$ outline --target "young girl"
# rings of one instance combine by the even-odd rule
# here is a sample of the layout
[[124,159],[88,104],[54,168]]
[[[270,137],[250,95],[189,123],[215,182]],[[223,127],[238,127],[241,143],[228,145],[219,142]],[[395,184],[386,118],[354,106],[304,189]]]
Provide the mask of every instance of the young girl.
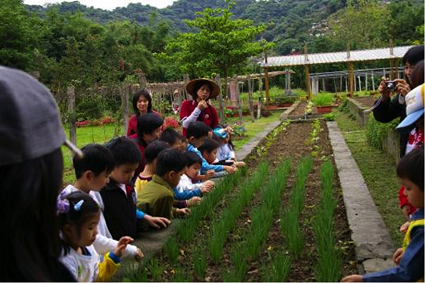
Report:
[[98,254],[92,245],[96,238],[98,223],[100,219],[100,210],[99,206],[88,194],[79,191],[68,194],[64,191],[58,196],[57,207],[63,243],[63,252],[60,259],[74,276],[76,280],[82,282],[107,281],[115,274],[120,265],[121,257],[124,253],[126,246],[134,240],[129,237],[121,237],[114,252],[110,252],[102,257]]
[[217,126],[213,131],[213,138],[219,142],[220,146],[217,152],[217,158],[216,163],[221,164],[227,164],[229,161],[234,163],[238,167],[242,167],[246,165],[245,162],[239,161],[241,162],[237,162],[233,144],[231,140],[231,134],[229,129],[232,129],[228,127]]

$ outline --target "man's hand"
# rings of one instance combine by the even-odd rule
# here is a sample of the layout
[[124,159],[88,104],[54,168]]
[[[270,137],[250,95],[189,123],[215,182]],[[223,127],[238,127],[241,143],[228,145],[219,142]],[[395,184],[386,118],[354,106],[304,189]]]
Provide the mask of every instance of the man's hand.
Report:
[[406,96],[411,90],[409,84],[403,79],[396,79],[395,78],[394,83],[396,83],[395,90],[396,92],[402,94],[400,95]]

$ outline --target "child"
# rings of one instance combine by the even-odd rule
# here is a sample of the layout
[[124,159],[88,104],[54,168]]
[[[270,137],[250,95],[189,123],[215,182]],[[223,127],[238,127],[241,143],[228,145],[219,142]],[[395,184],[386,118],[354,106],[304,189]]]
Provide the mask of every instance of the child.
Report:
[[405,192],[410,203],[418,209],[410,218],[410,224],[404,239],[403,248],[398,249],[393,256],[393,260],[399,266],[386,270],[363,275],[353,275],[343,278],[341,282],[359,282],[378,281],[382,282],[399,281],[407,281],[411,282],[418,281],[423,281],[424,271],[424,152],[423,147],[413,150],[402,158],[397,166],[397,175],[400,179],[401,183],[406,187]]
[[166,128],[161,134],[158,140],[161,141],[166,142],[170,147],[178,150],[183,152],[185,150],[186,146],[186,142],[184,137],[179,133],[173,129],[171,128]]
[[[98,204],[103,211],[104,207],[104,204],[100,195],[99,192],[109,181],[109,176],[114,167],[113,155],[104,146],[96,144],[89,144],[81,149],[84,156],[83,158],[73,158],[73,163],[77,181],[72,185],[68,185],[63,191],[66,195],[76,191],[81,191],[91,196]],[[113,240],[104,217],[103,213],[101,213],[98,228],[99,233],[94,244],[96,251],[100,254],[105,254],[114,250],[117,245],[117,241]],[[133,245],[128,245],[126,251],[125,256],[130,256],[138,260],[142,259],[143,255],[139,248]]]
[[201,174],[205,174],[208,170],[213,170],[216,172],[220,172],[224,170],[229,173],[233,173],[237,170],[235,166],[219,165],[211,165],[204,159],[202,155],[198,149],[204,142],[205,138],[207,138],[210,130],[208,126],[201,122],[192,122],[187,129],[187,136],[186,134],[188,144],[187,151],[197,153],[201,157],[202,161],[201,170],[200,169]]
[[[406,146],[405,152],[406,154],[415,148],[421,147],[424,143],[424,103],[423,101],[425,84],[421,84],[408,93],[405,98],[406,108],[406,117],[397,127],[398,132],[401,134],[409,134],[409,137]],[[402,186],[399,191],[400,208],[401,208],[406,218],[409,219],[410,215],[416,211],[416,208],[409,203],[404,193],[404,186]],[[423,60],[422,64],[415,67],[412,76],[418,71],[422,70],[421,75],[422,81],[423,83]],[[408,222],[401,227],[400,231],[405,232],[408,226]]]
[[135,171],[139,164],[140,158],[140,154],[136,145],[131,141],[123,137],[116,139],[108,145],[108,148],[113,155],[115,166],[110,176],[110,182],[104,187],[100,193],[105,207],[104,212],[106,222],[113,238],[118,239],[125,235],[135,237],[137,232],[137,219],[147,220],[150,225],[159,228],[159,226],[165,227],[169,224],[168,220],[161,218],[155,218],[145,214],[141,211],[136,211],[137,197],[131,181]]
[[[220,145],[217,141],[209,137],[204,140],[204,142],[198,149],[205,161],[206,160],[209,164],[218,165],[229,166],[233,166],[235,161],[231,160],[227,160],[229,161],[224,160],[220,163],[218,164],[214,162],[217,160],[217,152]],[[224,171],[219,171],[221,172],[215,172],[213,178],[219,178],[228,175],[228,172]]]
[[186,192],[193,191],[199,191],[199,195],[209,192],[214,187],[215,183],[212,181],[207,181],[203,183],[199,183],[193,184],[192,180],[196,179],[196,178],[199,173],[202,162],[202,160],[196,153],[192,152],[185,152],[185,156],[187,161],[187,164],[185,172],[182,176],[179,183],[176,188],[178,192],[182,193],[186,191]]
[[121,258],[128,243],[134,240],[129,237],[124,237],[119,240],[114,251],[107,254],[101,258],[92,245],[96,239],[97,232],[97,227],[100,220],[101,211],[99,205],[87,194],[80,191],[76,191],[68,195],[63,190],[58,198],[57,207],[57,211],[60,221],[60,226],[63,243],[63,252],[60,259],[73,275],[78,282],[108,281],[116,272],[120,265]]
[[150,214],[150,215],[172,219],[175,214],[185,215],[191,212],[188,208],[178,209],[173,208],[174,195],[173,190],[178,184],[186,166],[186,160],[184,154],[174,149],[166,149],[159,154],[156,163],[155,174],[150,182],[147,183],[140,193],[138,208]]
[[156,164],[156,160],[160,152],[170,147],[169,145],[163,141],[158,140],[151,143],[145,150],[145,155],[146,165],[143,171],[139,175],[135,183],[135,188],[138,198],[142,190],[145,185],[150,181],[151,181],[153,176],[155,172]]
[[229,161],[234,163],[237,167],[242,167],[246,165],[245,162],[240,162],[236,161],[236,155],[235,153],[233,144],[231,140],[231,132],[225,129],[229,129],[230,128],[225,128],[218,126],[213,131],[213,139],[217,140],[218,141],[220,145],[217,152],[217,159],[215,162],[218,164],[224,164]]
[[140,172],[142,172],[146,163],[144,156],[144,151],[147,146],[152,142],[158,139],[160,134],[163,121],[157,114],[152,113],[148,113],[137,118],[137,134],[129,136],[129,140],[130,139],[136,143],[139,149],[141,157],[139,165],[136,169],[133,181],[135,181]]

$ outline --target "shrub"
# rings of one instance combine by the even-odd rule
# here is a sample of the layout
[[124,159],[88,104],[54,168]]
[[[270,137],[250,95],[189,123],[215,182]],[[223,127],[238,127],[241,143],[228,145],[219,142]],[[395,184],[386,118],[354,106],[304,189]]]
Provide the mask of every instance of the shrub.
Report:
[[366,135],[368,143],[373,147],[377,149],[382,150],[383,148],[383,144],[384,140],[388,135],[389,132],[395,129],[395,128],[399,123],[399,118],[398,118],[393,121],[389,123],[381,123],[375,120],[373,116],[374,115],[370,115],[368,121],[366,131]]
[[334,99],[334,95],[330,93],[319,93],[312,99],[315,106],[320,106],[318,107],[325,106],[331,106],[333,103]]

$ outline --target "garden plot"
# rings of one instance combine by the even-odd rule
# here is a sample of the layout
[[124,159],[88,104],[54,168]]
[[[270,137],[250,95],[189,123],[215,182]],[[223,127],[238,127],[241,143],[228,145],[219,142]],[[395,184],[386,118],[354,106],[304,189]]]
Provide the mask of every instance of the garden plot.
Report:
[[[192,214],[189,218],[184,220],[178,228],[178,233],[165,245],[162,253],[148,261],[136,266],[126,271],[123,280],[136,281],[336,281],[345,275],[357,272],[353,247],[337,176],[333,171],[332,151],[329,142],[326,126],[323,121],[284,123],[268,136],[246,160],[249,169],[232,176],[219,185]],[[294,243],[294,239],[301,239],[300,243]],[[322,266],[329,266],[330,271]]]

